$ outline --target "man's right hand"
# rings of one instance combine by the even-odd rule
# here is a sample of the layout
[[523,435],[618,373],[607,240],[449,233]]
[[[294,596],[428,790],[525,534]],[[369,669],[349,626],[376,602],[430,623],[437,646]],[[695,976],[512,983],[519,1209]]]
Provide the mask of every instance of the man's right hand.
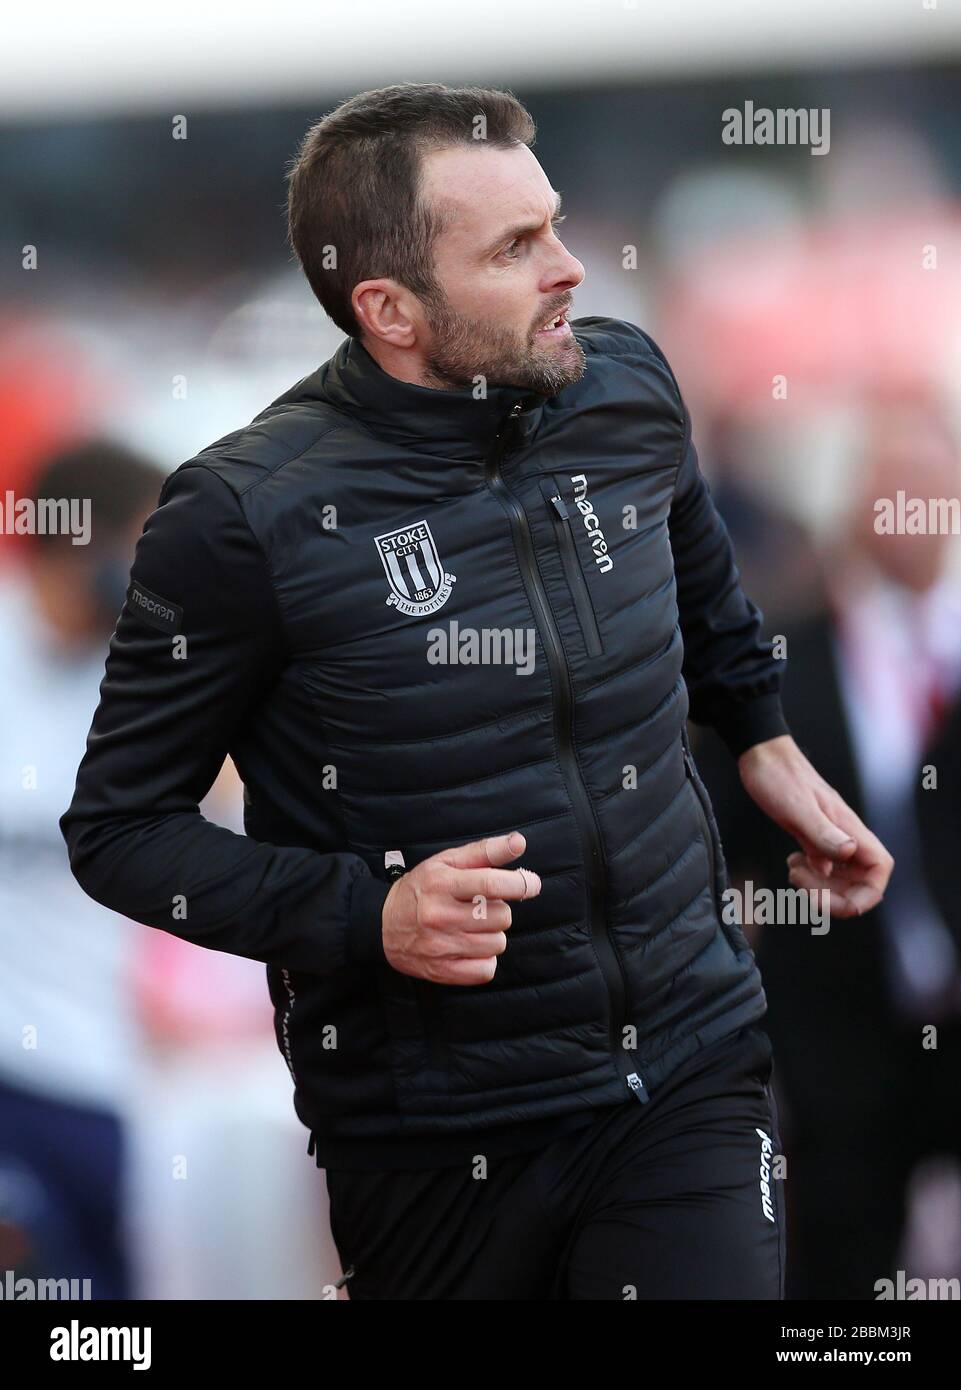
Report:
[[441,851],[417,865],[394,883],[383,906],[383,946],[389,964],[399,972],[439,983],[472,985],[488,983],[494,976],[498,956],[507,948],[506,932],[513,920],[509,901],[534,898],[541,891],[541,880],[533,870],[498,868],[516,858],[526,850],[526,839],[519,831]]

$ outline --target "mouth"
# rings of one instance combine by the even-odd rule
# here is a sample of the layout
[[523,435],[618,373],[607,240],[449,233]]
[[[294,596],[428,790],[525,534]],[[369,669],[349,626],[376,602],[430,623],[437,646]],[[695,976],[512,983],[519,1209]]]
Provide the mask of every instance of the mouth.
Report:
[[572,330],[566,316],[569,310],[563,310],[537,331],[535,336],[547,339],[557,339],[572,335]]

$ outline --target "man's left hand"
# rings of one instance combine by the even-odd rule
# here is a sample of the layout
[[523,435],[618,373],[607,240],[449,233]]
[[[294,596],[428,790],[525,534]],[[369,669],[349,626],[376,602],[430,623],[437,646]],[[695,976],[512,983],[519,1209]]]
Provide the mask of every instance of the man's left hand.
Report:
[[830,890],[830,915],[842,918],[862,915],[880,902],[895,864],[891,855],[831,786],[824,781],[790,736],[780,736],[755,745],[740,756],[738,766],[744,789],[767,815],[800,843],[801,851],[788,855],[789,882],[796,888]]

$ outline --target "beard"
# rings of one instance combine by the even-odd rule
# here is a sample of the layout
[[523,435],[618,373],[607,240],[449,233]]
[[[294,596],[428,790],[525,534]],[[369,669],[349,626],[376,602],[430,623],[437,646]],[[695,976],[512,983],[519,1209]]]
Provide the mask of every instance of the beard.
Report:
[[527,337],[513,330],[454,313],[444,299],[425,301],[425,310],[433,338],[431,349],[425,355],[423,384],[442,389],[474,388],[477,377],[484,377],[488,386],[508,386],[551,396],[580,379],[586,368],[586,356],[573,335],[540,346],[535,342],[533,330]]

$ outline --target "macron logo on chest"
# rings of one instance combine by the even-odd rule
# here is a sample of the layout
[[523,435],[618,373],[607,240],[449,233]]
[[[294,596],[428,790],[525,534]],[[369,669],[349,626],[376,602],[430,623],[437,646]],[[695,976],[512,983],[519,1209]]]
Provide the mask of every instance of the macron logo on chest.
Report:
[[571,475],[571,481],[574,486],[574,502],[581,513],[596,562],[601,573],[605,573],[613,568],[614,561],[608,550],[608,546],[592,503],[587,498],[587,480],[585,474]]

